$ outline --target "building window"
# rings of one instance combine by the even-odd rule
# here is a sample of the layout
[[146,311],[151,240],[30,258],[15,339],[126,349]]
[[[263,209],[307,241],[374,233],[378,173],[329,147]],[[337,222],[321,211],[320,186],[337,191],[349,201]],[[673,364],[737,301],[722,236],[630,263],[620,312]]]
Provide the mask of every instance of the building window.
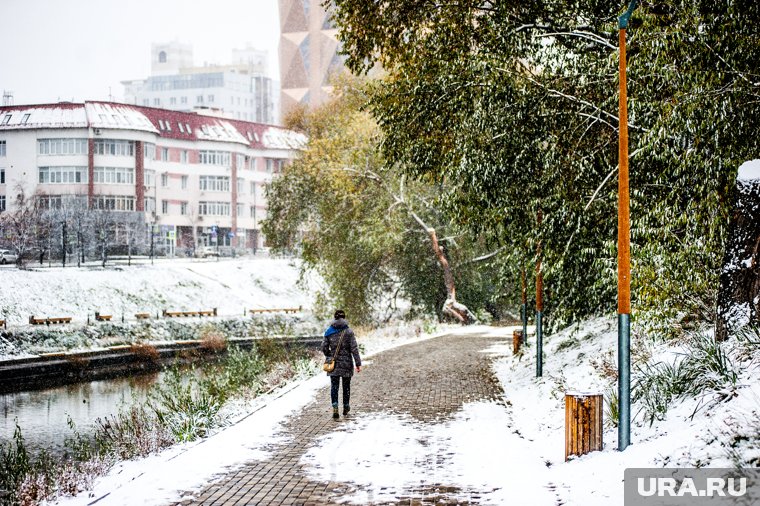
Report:
[[183,124],[182,123],[178,123],[179,129],[181,133],[185,133],[184,132]]
[[245,182],[243,178],[237,178],[237,193],[240,194],[244,194],[244,184]]
[[206,216],[230,216],[230,202],[220,202],[200,201],[198,205],[199,211],[199,215]]
[[6,210],[6,198],[4,195],[0,195],[0,212],[2,212]]
[[155,158],[156,148],[155,144],[151,143],[145,143],[144,146],[144,159],[147,160],[154,160]]
[[96,139],[94,147],[95,154],[101,155],[122,156],[134,156],[134,142],[125,140],[100,139]]
[[181,175],[181,189],[187,189],[188,187],[188,179],[189,179],[187,175],[183,175],[182,177]]
[[[180,152],[180,163],[185,164],[189,163],[188,162],[189,157],[188,156],[188,151],[184,150]],[[180,122],[180,129],[182,129],[182,125]]]
[[155,199],[152,197],[145,197],[144,202],[144,208],[145,212],[150,213],[154,213],[156,208],[155,203]]
[[230,178],[226,176],[200,176],[199,183],[199,189],[203,191],[211,191],[230,192]]
[[166,200],[162,200],[162,214],[167,215],[165,214],[169,214],[169,202]]
[[252,181],[250,184],[250,194],[254,196],[255,198],[256,194],[256,187],[255,182]]
[[180,205],[180,214],[183,215],[187,215],[188,213],[188,203],[186,202],[181,202]]
[[150,100],[148,98],[144,98],[146,99],[143,99],[143,105],[145,106],[149,106],[150,104]]
[[5,184],[5,168],[0,168],[0,184]]
[[94,183],[107,184],[134,184],[134,168],[118,167],[94,167]]
[[250,216],[251,218],[255,218],[256,216],[256,211],[255,206],[250,206]]
[[230,152],[205,150],[201,150],[199,154],[199,163],[203,164],[212,165],[218,165],[228,167],[230,166],[231,159]]
[[180,99],[181,104],[186,104],[188,103],[188,99],[187,96],[182,96]]
[[167,148],[161,148],[160,151],[160,160],[163,161],[169,161],[169,149]]
[[21,122],[22,125],[26,125],[27,124],[30,117],[30,114],[28,113],[23,115]]
[[83,195],[43,195],[38,197],[38,202],[41,208],[46,209],[51,209],[74,208],[85,209],[87,206],[87,196]]
[[0,156],[5,157],[6,155],[6,141],[4,140],[0,140]]
[[154,106],[156,106],[156,107],[160,106],[160,98],[154,98],[153,101]]
[[176,105],[176,97],[170,97],[170,104],[172,105]]
[[144,185],[150,187],[155,186],[155,171],[153,170],[145,170],[144,173]]
[[266,161],[266,172],[271,174],[272,173],[274,168],[274,164],[275,160],[273,159],[267,158]]
[[165,128],[163,120],[159,120],[159,126],[160,130],[165,130]]
[[134,197],[130,196],[95,196],[93,203],[95,209],[105,210],[126,211],[134,211]]
[[214,96],[213,94],[209,94],[207,97],[207,99],[209,103],[213,103],[214,101]]
[[167,53],[164,51],[160,51],[158,57],[159,63],[166,63],[167,61]]
[[87,167],[39,167],[39,183],[44,184],[68,184],[87,183],[88,172]]
[[199,103],[203,103],[203,97],[202,95],[198,95],[196,99],[196,102]]
[[161,176],[161,186],[165,188],[169,186],[169,178],[167,173],[162,173]]
[[243,216],[244,214],[244,204],[240,204],[240,203],[235,207],[237,207],[236,212],[237,212],[237,216]]
[[86,139],[60,138],[62,139],[38,139],[38,155],[88,155],[88,140]]
[[192,134],[192,130],[189,124],[185,124],[186,130],[186,131],[188,134]]
[[245,156],[241,154],[236,154],[236,167],[241,170],[245,168]]
[[9,125],[12,116],[11,114],[7,114],[3,119],[1,124],[4,125]]

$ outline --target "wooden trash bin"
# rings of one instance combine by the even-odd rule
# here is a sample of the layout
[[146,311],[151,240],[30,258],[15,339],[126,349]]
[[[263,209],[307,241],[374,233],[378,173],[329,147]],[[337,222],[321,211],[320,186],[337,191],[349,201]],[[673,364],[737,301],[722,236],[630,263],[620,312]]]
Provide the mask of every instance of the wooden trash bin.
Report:
[[602,451],[603,439],[603,395],[599,393],[575,392],[566,392],[565,399],[566,422],[565,439],[565,461],[572,455],[580,456],[593,451]]
[[513,354],[518,354],[522,340],[522,330],[514,330],[513,333]]

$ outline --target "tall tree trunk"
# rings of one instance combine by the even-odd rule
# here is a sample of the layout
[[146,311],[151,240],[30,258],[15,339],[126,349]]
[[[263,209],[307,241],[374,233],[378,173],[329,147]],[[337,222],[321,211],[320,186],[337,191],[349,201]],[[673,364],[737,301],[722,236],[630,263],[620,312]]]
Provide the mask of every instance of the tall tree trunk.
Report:
[[716,339],[720,341],[727,339],[730,333],[748,324],[760,325],[760,178],[753,179],[738,179],[736,186],[736,202],[729,226],[729,232],[720,279],[717,306]]
[[447,298],[442,309],[443,314],[449,316],[462,323],[469,324],[475,322],[475,317],[467,307],[456,300],[456,290],[454,278],[448,261],[438,241],[436,232],[434,228],[428,228],[427,231],[431,239],[433,250],[444,273],[444,282],[447,293]]

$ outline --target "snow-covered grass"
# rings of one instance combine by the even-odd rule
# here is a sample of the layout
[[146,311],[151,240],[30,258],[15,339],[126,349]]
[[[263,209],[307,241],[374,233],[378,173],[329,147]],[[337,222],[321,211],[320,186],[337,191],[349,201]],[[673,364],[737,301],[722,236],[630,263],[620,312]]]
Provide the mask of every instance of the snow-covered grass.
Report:
[[[318,282],[313,278],[304,286],[298,283],[298,266],[295,260],[263,258],[245,258],[216,261],[194,260],[176,260],[129,266],[44,268],[21,271],[10,267],[0,268],[0,318],[8,321],[8,330],[0,329],[0,359],[33,355],[50,352],[89,349],[132,343],[203,338],[204,333],[215,332],[227,337],[290,335],[312,335],[321,327],[321,319],[311,313],[311,286]],[[160,315],[164,309],[171,311],[209,310],[217,308],[218,317],[207,318],[135,320],[135,313],[147,313],[152,316]],[[72,324],[51,327],[27,325],[30,315],[37,317],[73,316]],[[303,312],[293,316],[280,313],[249,315],[248,309],[303,308]],[[114,316],[110,322],[95,322],[94,312]]]
[[30,316],[72,316],[75,324],[86,322],[88,314],[92,320],[95,312],[114,316],[114,320],[119,320],[123,314],[128,318],[134,318],[134,314],[145,312],[155,315],[164,309],[178,311],[218,309],[218,314],[224,316],[241,316],[250,309],[270,308],[311,307],[312,297],[309,291],[298,286],[298,267],[295,260],[252,257],[253,258],[211,260],[181,259],[129,266],[42,268],[23,271],[8,267],[0,269],[0,319],[6,319],[10,327],[27,324]]

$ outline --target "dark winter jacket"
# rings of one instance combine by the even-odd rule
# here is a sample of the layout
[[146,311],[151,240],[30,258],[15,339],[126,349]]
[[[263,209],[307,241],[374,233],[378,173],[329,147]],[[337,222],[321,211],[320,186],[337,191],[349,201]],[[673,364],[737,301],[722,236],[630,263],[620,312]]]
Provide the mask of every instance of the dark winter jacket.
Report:
[[333,321],[325,332],[322,345],[322,350],[325,356],[326,361],[331,361],[340,339],[341,331],[345,330],[341,346],[336,359],[336,364],[334,370],[327,375],[332,376],[339,376],[348,377],[353,376],[354,366],[361,366],[361,360],[356,339],[353,332],[349,327],[346,319],[339,319]]

